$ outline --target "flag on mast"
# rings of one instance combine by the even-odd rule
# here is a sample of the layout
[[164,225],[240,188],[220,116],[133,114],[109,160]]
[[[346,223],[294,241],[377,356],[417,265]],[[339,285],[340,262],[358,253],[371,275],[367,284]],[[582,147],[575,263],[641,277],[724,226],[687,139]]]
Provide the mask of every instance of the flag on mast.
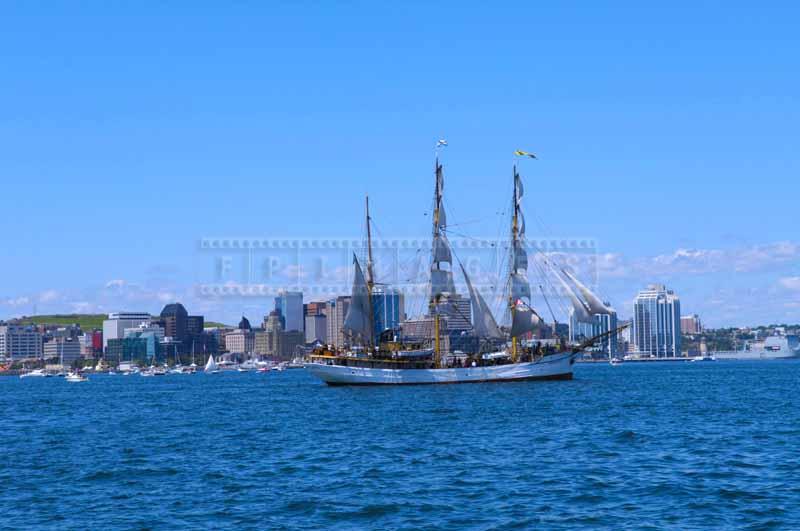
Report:
[[520,150],[517,150],[513,153],[517,156],[525,156],[533,159],[537,159],[536,155],[532,153]]
[[436,148],[445,147],[449,146],[448,145],[447,141],[445,139],[441,139],[437,141]]

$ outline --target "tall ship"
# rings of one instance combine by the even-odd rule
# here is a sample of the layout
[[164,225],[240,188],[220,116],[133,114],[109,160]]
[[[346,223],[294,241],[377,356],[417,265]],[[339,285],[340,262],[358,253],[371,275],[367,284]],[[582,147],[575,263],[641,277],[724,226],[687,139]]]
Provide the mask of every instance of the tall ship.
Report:
[[[479,290],[474,287],[465,268],[459,263],[469,295],[471,332],[478,340],[474,352],[456,354],[443,351],[443,322],[455,291],[453,253],[447,237],[447,220],[443,202],[444,196],[443,168],[437,156],[435,163],[435,180],[427,320],[431,323],[431,337],[411,342],[396,337],[376,338],[372,297],[375,280],[371,238],[371,222],[368,197],[366,203],[366,269],[356,255],[352,256],[354,273],[350,306],[346,315],[343,329],[349,340],[349,348],[322,347],[315,350],[305,368],[329,385],[397,385],[519,381],[528,380],[567,380],[572,378],[575,359],[585,349],[616,330],[594,337],[579,345],[542,346],[525,340],[532,333],[547,325],[532,306],[530,283],[527,276],[528,258],[525,243],[525,223],[522,210],[523,184],[515,164],[513,170],[513,192],[505,305],[510,318],[510,325],[501,329]],[[595,314],[609,314],[613,311],[573,275],[565,270],[553,270],[555,276],[561,281],[579,320],[591,323]]]
[[719,360],[773,360],[795,358],[800,358],[800,338],[795,335],[776,335],[767,337],[762,341],[758,341],[746,344],[745,349],[733,351],[718,351],[713,353],[714,357]]

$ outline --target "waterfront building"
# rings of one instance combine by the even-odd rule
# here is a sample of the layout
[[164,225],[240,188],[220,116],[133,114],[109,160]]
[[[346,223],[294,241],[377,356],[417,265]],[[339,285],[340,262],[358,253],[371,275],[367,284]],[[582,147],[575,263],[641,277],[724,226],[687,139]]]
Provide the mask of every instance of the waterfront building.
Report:
[[280,337],[280,345],[279,356],[284,359],[292,359],[295,355],[298,347],[302,347],[305,343],[304,333],[301,331],[290,330],[281,332]]
[[254,353],[260,356],[264,356],[268,355],[269,349],[269,337],[266,331],[262,328],[254,329]]
[[[581,322],[576,318],[573,308],[569,310],[569,341],[572,343],[580,343],[589,339],[612,331],[618,329],[618,321],[616,311],[610,314],[598,314],[593,316],[593,324]],[[612,333],[599,340],[593,348],[600,352],[606,357],[610,358],[619,355],[619,339],[617,333]],[[606,306],[610,306],[609,302],[605,302]]]
[[243,316],[237,329],[225,335],[225,346],[227,351],[233,353],[251,354],[255,352],[255,335],[248,319]]
[[80,356],[83,358],[90,359],[95,357],[95,351],[93,347],[93,333],[85,333],[79,337],[78,340],[80,347]]
[[175,344],[180,345],[180,350],[184,352],[188,351],[193,340],[197,340],[202,333],[204,326],[204,316],[190,316],[182,304],[178,303],[173,303],[165,306],[160,315],[159,320],[160,325],[164,328],[165,333],[165,337],[171,338]]
[[327,302],[327,339],[328,343],[336,348],[341,348],[345,346],[345,337],[343,331],[343,327],[345,319],[351,300],[351,296],[340,296]]
[[135,312],[118,312],[108,314],[108,319],[103,321],[103,351],[107,348],[109,339],[122,339],[124,336],[124,330],[128,328],[135,328],[143,323],[150,324],[152,318],[149,313]]
[[166,335],[165,329],[158,325],[150,323],[140,323],[137,327],[126,328],[123,332],[123,338],[142,333],[148,332],[153,333],[159,342],[163,341],[165,339]]
[[281,336],[284,330],[284,321],[280,311],[276,309],[271,312],[265,319],[264,328],[266,336],[266,347],[264,354],[271,356],[279,356],[281,349]]
[[200,341],[194,341],[193,346],[194,350],[197,355],[206,354],[214,354],[225,350],[225,343],[224,339],[225,335],[234,330],[230,328],[218,327],[211,328],[204,328],[203,334],[197,338]]
[[43,356],[45,360],[56,359],[58,364],[63,357],[63,362],[64,366],[68,366],[82,357],[82,346],[80,340],[69,337],[56,337],[51,340],[43,344]]
[[702,325],[699,316],[696,314],[685,316],[681,316],[680,321],[681,334],[693,335],[702,333]]
[[285,330],[303,331],[304,323],[303,298],[303,292],[289,291],[281,290],[275,298],[275,309],[280,311],[285,320]]
[[7,324],[0,327],[0,356],[12,360],[35,359],[40,359],[43,353],[42,346],[42,335],[35,327],[19,325]]
[[[401,322],[404,318],[404,298],[403,294],[400,290],[386,286],[377,286],[373,289],[371,299],[373,314],[374,335],[376,343],[382,332],[399,328]],[[467,299],[467,305],[469,308],[469,302]]]
[[312,315],[306,315],[305,320],[305,343],[313,343],[318,341],[326,345],[327,341],[327,317],[322,314],[316,314]]
[[667,290],[664,285],[654,284],[639,292],[634,301],[633,332],[633,338],[635,345],[635,352],[640,355],[656,357],[676,357],[681,355],[680,310],[680,301],[677,295],[671,290]]
[[118,338],[110,339],[107,343],[105,358],[107,363],[113,367],[124,361],[137,363],[147,365],[160,363],[164,361],[162,354],[162,343],[153,331],[144,331],[138,330],[130,333],[123,338]]

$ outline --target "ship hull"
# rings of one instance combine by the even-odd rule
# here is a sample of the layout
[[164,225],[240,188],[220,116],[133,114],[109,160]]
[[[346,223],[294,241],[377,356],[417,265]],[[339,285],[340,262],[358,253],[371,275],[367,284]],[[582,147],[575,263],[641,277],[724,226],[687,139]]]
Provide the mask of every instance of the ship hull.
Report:
[[534,362],[463,368],[429,369],[388,369],[312,363],[304,365],[311,373],[329,385],[420,385],[466,383],[501,382],[536,380],[567,380],[572,378],[572,366],[575,354],[565,353],[545,357]]
[[714,352],[713,354],[716,359],[721,360],[736,360],[740,361],[755,360],[770,360],[791,359],[800,357],[800,352],[796,352],[788,350],[782,351],[736,351]]

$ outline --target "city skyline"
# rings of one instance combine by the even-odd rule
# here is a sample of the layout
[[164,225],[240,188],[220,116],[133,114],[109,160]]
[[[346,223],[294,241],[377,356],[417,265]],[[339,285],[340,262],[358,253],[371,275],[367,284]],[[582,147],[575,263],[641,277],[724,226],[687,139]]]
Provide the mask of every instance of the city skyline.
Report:
[[794,219],[799,188],[794,146],[799,74],[791,68],[799,48],[793,35],[798,6],[778,3],[768,11],[732,4],[723,10],[686,3],[662,9],[633,3],[603,10],[521,5],[491,14],[469,6],[412,8],[340,6],[309,11],[299,6],[154,7],[147,15],[122,5],[89,7],[17,5],[6,9],[0,41],[8,51],[0,93],[9,102],[0,130],[4,153],[0,167],[6,194],[0,224],[10,259],[0,262],[0,319],[35,313],[104,313],[139,310],[156,313],[164,303],[179,300],[211,319],[234,324],[242,313],[264,314],[272,298],[219,301],[198,295],[196,286],[214,280],[216,263],[199,248],[203,238],[360,238],[364,192],[372,196],[374,219],[383,237],[418,238],[428,235],[434,144],[443,137],[449,221],[471,237],[493,237],[507,201],[513,150],[529,149],[540,157],[523,165],[530,237],[596,240],[598,286],[623,318],[631,315],[635,292],[652,283],[663,283],[680,294],[683,308],[711,327],[800,322],[800,244]]

